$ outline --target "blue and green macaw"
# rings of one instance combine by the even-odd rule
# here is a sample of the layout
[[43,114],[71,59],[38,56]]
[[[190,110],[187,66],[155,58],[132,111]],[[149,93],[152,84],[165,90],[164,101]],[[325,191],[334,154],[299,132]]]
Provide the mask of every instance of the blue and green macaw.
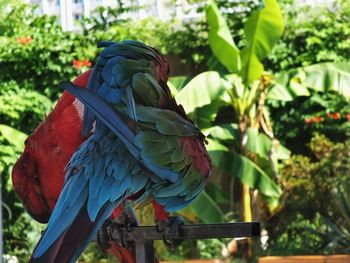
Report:
[[137,204],[152,202],[155,208],[155,213],[158,220],[167,220],[168,213],[183,208],[192,202],[203,190],[211,170],[211,162],[206,150],[204,136],[186,115],[181,105],[177,105],[167,85],[169,67],[166,61],[158,51],[140,42],[135,41],[103,42],[99,45],[104,48],[99,57],[89,79],[88,89],[80,88],[69,82],[64,82],[60,85],[79,99],[84,105],[82,134],[92,134],[74,154],[67,166],[67,171],[63,188],[47,227],[32,255],[31,262],[59,263],[75,262],[89,242],[93,239],[105,220],[110,216],[114,209],[127,200]]

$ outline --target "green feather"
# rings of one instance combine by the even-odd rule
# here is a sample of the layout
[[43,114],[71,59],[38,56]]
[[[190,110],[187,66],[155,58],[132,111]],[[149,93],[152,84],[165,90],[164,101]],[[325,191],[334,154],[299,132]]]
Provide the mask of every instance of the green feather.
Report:
[[150,75],[154,74],[150,67],[150,62],[142,59],[138,60],[124,59],[120,61],[121,62],[115,64],[112,69],[112,73],[117,80],[119,86],[125,88],[130,84],[133,75],[139,72],[149,73]]
[[154,193],[156,197],[172,197],[180,194],[183,190],[184,189],[182,184],[180,179],[179,181],[174,184],[172,184],[166,187],[162,187],[161,189]]
[[145,74],[146,79],[150,82],[155,90],[158,94],[159,98],[165,97],[165,95],[164,91],[152,75],[148,74]]
[[132,80],[132,85],[133,89],[139,96],[146,105],[154,106],[158,106],[160,97],[156,89],[148,79],[146,76],[147,75],[151,76],[150,75],[146,73],[137,73],[133,75]]
[[168,153],[169,156],[169,150],[168,148],[163,145],[165,144],[150,142],[143,142],[142,147],[143,151],[150,152],[153,154],[151,155],[159,155]]
[[187,166],[185,162],[183,161],[179,162],[178,162],[170,164],[170,168],[175,171],[179,172],[181,171]]
[[157,131],[157,129],[155,125],[156,124],[143,122],[138,122],[138,124],[142,131],[143,130],[148,130],[146,131],[152,130]]
[[140,141],[156,142],[160,142],[163,143],[166,141],[170,140],[170,138],[175,138],[171,136],[162,135],[157,132],[151,131],[144,131],[139,133],[138,133],[136,137],[140,137]]
[[171,154],[171,160],[173,163],[177,162],[184,161],[185,156],[184,156],[185,154],[181,146],[179,144],[178,147],[174,149],[174,150]]
[[160,155],[154,155],[150,152],[141,151],[141,158],[147,162],[157,164],[155,165],[164,166],[162,167],[167,166],[171,163],[170,157],[169,156],[164,154]]
[[188,170],[184,176],[182,180],[184,186],[188,189],[190,189],[192,184],[200,177],[202,176],[191,166]]
[[158,117],[156,121],[156,126],[160,133],[169,135],[188,136],[194,135],[196,131],[194,125],[189,122],[185,120],[176,113],[172,111],[167,110],[163,110],[159,112]]
[[204,177],[200,178],[199,182],[196,183],[198,184],[194,184],[192,188],[188,193],[185,198],[185,201],[190,200],[196,197],[204,188],[206,184]]
[[138,105],[136,109],[138,120],[144,122],[148,122],[155,123],[157,128],[160,133],[167,135],[187,136],[191,136],[198,132],[198,131],[193,124],[184,119],[175,112],[173,111],[167,110],[151,107]]

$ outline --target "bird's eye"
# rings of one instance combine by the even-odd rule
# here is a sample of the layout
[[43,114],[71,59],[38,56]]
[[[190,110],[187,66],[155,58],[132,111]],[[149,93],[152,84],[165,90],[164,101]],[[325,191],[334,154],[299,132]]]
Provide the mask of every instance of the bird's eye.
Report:
[[25,145],[27,145],[29,137],[25,139],[24,144]]

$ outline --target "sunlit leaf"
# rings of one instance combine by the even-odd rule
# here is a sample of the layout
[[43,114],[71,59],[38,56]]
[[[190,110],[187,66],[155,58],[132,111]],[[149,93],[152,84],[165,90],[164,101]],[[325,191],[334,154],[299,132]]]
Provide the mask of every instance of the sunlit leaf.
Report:
[[248,139],[246,145],[247,149],[258,154],[262,157],[268,158],[269,152],[271,148],[272,142],[270,138],[264,134],[260,133],[257,129],[252,128],[248,128],[247,133]]
[[258,189],[263,195],[279,198],[282,192],[281,188],[259,167],[253,162],[247,158],[239,154],[221,150],[210,150],[209,153],[215,166],[233,176],[239,178],[241,182],[245,184],[254,189]]
[[170,82],[171,84],[177,91],[177,92],[181,90],[190,80],[190,78],[186,76],[177,76],[173,77],[170,77],[168,81],[168,85]]
[[241,51],[242,67],[242,78],[244,79],[244,83],[248,84],[260,78],[263,72],[263,68],[262,61],[271,51],[276,42],[277,42],[282,34],[284,26],[283,19],[280,9],[276,0],[265,0],[265,5],[262,9],[254,11],[247,21],[244,27],[244,30],[247,41],[247,46]]
[[350,99],[350,62],[330,62],[328,63],[322,63],[280,72],[281,73],[276,74],[275,82],[268,95],[269,99],[288,101],[292,100],[298,96],[310,96],[308,89],[313,89],[322,92],[333,91],[337,92]]
[[18,130],[7,125],[1,124],[0,125],[0,134],[9,142],[17,147],[17,150],[21,151],[24,147],[24,142],[28,135]]
[[226,140],[235,139],[235,140],[239,139],[239,134],[238,125],[236,124],[229,124],[225,125],[215,126],[211,128],[204,131],[205,133],[206,134],[214,138],[221,140]]
[[206,12],[207,21],[209,26],[209,33],[208,37],[210,46],[213,52],[220,62],[231,72],[238,72],[241,66],[240,55],[240,51],[236,46],[233,40],[232,36],[225,20],[222,16],[219,10],[213,0],[208,6]]
[[176,96],[176,101],[184,107],[187,113],[191,113],[197,108],[207,105],[211,104],[213,100],[220,100],[224,101],[228,99],[226,93],[225,89],[226,81],[222,79],[218,73],[214,71],[208,71],[198,75],[189,82]]
[[327,91],[335,91],[343,95],[350,100],[350,62],[335,62],[333,63],[327,63],[315,64],[310,66],[304,67],[300,69],[305,75],[303,81],[302,79],[302,84],[311,89],[324,92]]

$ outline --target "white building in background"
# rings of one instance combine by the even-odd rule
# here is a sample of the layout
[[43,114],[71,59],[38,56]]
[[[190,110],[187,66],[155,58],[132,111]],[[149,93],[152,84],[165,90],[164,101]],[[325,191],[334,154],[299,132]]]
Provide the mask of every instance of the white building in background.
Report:
[[[54,15],[58,17],[64,31],[74,31],[78,30],[76,22],[84,16],[89,17],[94,9],[100,6],[104,6],[117,7],[118,3],[116,0],[25,0],[26,2],[38,5],[40,14]],[[170,19],[173,14],[179,19],[192,18],[198,16],[196,12],[196,8],[198,4],[189,5],[187,1],[183,0],[177,0],[176,2],[173,0],[136,0],[137,6],[144,6],[146,7],[129,14],[136,19],[144,18],[150,16],[155,16],[161,19]],[[133,1],[125,0],[125,7]]]
[[[54,15],[58,17],[64,31],[76,31],[80,29],[75,22],[78,21],[84,16],[89,17],[94,9],[100,6],[104,6],[117,7],[118,3],[116,0],[23,0],[29,3],[39,5],[39,12],[48,15]],[[123,3],[127,6],[128,4],[135,3],[139,6],[144,6],[146,7],[129,14],[132,18],[139,19],[154,15],[160,19],[166,20],[174,16],[179,19],[186,19],[201,16],[196,11],[199,4],[189,4],[190,1],[182,0],[124,0]],[[295,0],[295,4],[300,5],[315,5],[330,4],[336,0]],[[231,2],[236,0],[227,0]]]

